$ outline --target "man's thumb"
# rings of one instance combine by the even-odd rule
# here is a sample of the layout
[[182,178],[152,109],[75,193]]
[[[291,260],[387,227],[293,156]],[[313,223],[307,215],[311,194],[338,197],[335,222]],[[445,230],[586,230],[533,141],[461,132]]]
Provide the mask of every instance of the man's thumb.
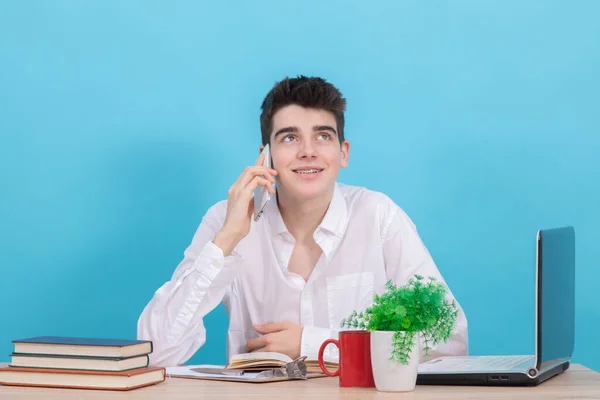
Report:
[[254,211],[254,198],[251,198],[251,199],[248,206],[248,217],[251,217]]

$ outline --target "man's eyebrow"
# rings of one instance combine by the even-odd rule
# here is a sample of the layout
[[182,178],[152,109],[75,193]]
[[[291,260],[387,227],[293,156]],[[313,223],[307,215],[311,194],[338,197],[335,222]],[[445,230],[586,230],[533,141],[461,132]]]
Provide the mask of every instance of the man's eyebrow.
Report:
[[335,129],[331,126],[327,125],[315,125],[317,126],[313,126],[313,131],[317,132],[320,131],[329,131],[336,135],[337,135],[337,133]]
[[[278,136],[285,133],[297,133],[299,132],[299,128],[295,126],[288,126],[290,127],[285,127],[280,129],[276,131],[273,137],[273,139],[277,138],[277,136]],[[329,131],[336,135],[337,135],[337,131],[331,126],[327,125],[317,125],[313,126],[313,132],[325,131]]]
[[298,133],[299,131],[298,127],[290,126],[289,127],[285,127],[280,129],[276,131],[273,138],[275,139],[278,135],[280,135],[284,133]]

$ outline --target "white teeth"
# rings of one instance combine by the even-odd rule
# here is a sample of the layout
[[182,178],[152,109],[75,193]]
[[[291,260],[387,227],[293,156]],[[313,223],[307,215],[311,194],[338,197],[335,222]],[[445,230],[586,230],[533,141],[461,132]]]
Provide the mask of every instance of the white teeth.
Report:
[[308,170],[297,170],[294,172],[305,174],[317,173],[320,172],[318,169],[310,169]]

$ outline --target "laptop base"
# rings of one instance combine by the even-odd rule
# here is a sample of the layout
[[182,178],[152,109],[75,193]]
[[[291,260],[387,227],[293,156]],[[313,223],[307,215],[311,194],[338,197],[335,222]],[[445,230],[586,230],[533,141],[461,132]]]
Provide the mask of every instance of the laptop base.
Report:
[[516,372],[478,373],[479,372],[443,373],[434,373],[418,374],[417,381],[417,385],[423,385],[484,386],[535,386],[545,381],[566,371],[570,365],[569,361],[545,371],[534,378],[529,377],[526,373]]

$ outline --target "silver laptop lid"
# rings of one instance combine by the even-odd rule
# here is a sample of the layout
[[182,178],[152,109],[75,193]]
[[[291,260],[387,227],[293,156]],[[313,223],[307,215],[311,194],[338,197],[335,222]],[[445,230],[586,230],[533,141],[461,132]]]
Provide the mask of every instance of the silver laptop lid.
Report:
[[541,372],[566,361],[570,361],[574,350],[575,316],[575,233],[573,227],[568,227],[543,230],[538,232],[537,241],[536,316],[536,370]]

